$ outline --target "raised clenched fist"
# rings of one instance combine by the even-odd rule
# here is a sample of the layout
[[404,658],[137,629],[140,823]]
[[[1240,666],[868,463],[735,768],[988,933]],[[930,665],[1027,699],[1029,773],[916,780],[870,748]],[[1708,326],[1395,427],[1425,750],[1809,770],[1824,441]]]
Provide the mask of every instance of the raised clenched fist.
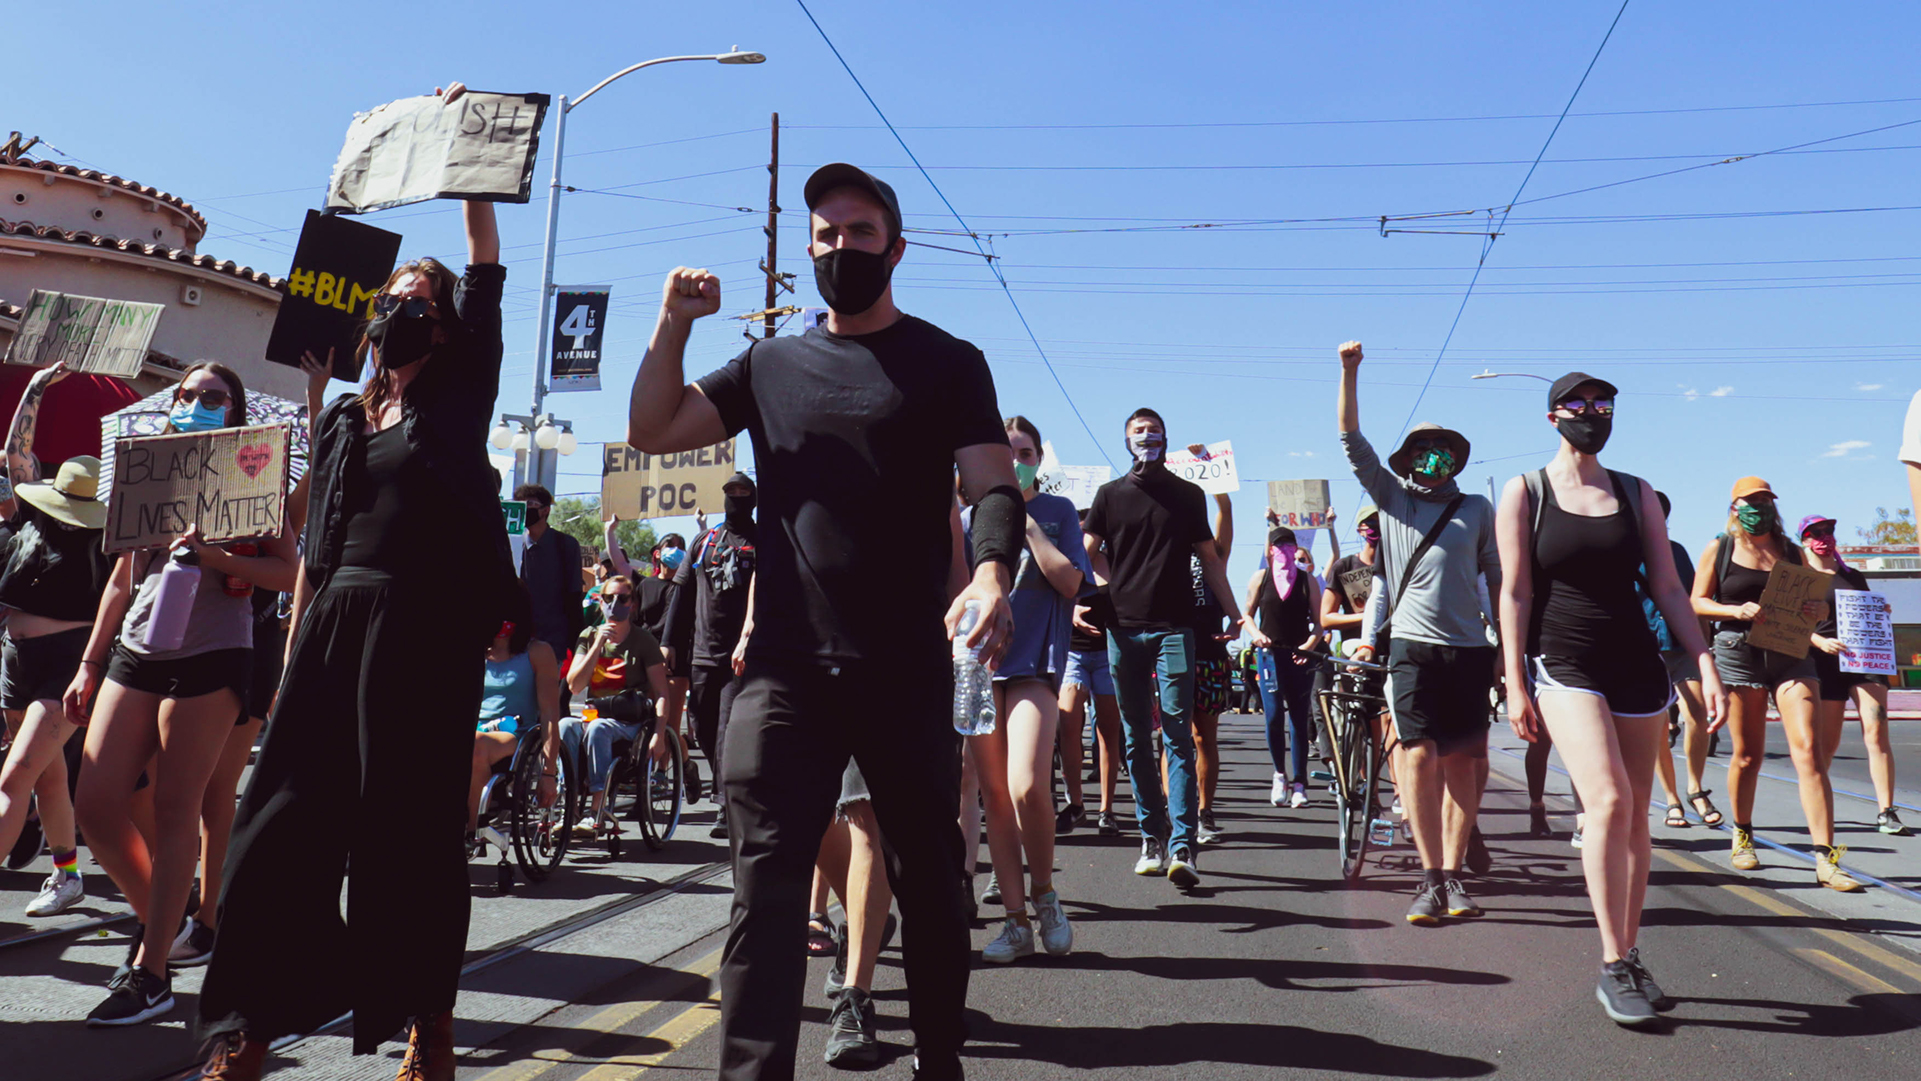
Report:
[[721,299],[720,279],[707,270],[677,267],[667,277],[663,290],[663,310],[670,315],[689,320],[713,314],[719,310]]
[[1344,367],[1351,370],[1357,368],[1363,358],[1362,344],[1358,341],[1349,341],[1340,345],[1338,350],[1341,361]]

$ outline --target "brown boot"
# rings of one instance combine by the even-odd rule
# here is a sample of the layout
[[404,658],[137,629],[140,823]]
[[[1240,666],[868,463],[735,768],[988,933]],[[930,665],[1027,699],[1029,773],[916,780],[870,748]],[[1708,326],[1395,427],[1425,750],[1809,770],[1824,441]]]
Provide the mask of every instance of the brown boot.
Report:
[[395,1081],[455,1081],[455,1052],[453,1038],[453,1016],[451,1010],[436,1014],[416,1017],[410,1028],[408,1048]]
[[200,1081],[257,1081],[261,1078],[268,1045],[265,1041],[248,1040],[243,1033],[230,1033],[216,1039],[199,1076]]

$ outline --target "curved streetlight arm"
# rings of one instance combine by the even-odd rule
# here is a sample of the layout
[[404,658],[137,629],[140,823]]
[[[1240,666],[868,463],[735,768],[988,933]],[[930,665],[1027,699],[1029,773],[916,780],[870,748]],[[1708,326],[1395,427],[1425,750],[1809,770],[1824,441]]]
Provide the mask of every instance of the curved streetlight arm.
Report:
[[629,74],[647,67],[671,62],[688,61],[716,61],[721,58],[718,54],[656,58],[638,63],[613,74],[573,100],[564,103],[562,111],[570,111],[606,86]]
[[1553,379],[1530,373],[1498,373],[1490,371],[1486,371],[1469,377],[1473,380],[1503,377],[1517,377],[1534,379],[1545,382],[1554,383]]

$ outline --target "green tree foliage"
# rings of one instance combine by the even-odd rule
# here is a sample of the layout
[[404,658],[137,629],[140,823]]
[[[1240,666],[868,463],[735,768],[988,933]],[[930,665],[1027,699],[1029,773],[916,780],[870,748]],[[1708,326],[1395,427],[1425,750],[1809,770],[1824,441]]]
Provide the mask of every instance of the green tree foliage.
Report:
[[[600,552],[604,543],[604,530],[598,497],[559,497],[548,524],[575,538],[581,545],[583,552]],[[650,525],[640,522],[623,520],[616,525],[616,536],[623,550],[641,573],[645,573],[646,557],[656,543],[656,533]]]
[[1891,516],[1886,508],[1876,508],[1876,521],[1865,527],[1858,527],[1857,532],[1862,542],[1867,544],[1906,547],[1916,546],[1917,540],[1917,529],[1911,508],[1900,508]]

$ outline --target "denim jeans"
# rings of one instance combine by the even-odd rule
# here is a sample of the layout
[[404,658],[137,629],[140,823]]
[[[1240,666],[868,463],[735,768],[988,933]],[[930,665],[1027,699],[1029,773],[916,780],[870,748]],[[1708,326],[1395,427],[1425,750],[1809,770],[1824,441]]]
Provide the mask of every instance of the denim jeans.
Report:
[[[603,792],[614,763],[614,746],[617,741],[637,739],[642,726],[621,723],[604,717],[588,722],[571,717],[562,719],[561,737],[570,759],[578,769],[584,766],[587,794]],[[583,743],[587,746],[584,761],[581,752]]]
[[[1192,726],[1195,641],[1192,630],[1144,631],[1109,629],[1108,640],[1111,673],[1121,713],[1126,762],[1142,837],[1168,838],[1170,850],[1183,847],[1193,852],[1197,843],[1199,791]],[[1155,684],[1158,679],[1159,715],[1168,769],[1168,790],[1164,796],[1152,738]],[[1171,829],[1168,803],[1173,804]]]
[[[1277,660],[1271,651],[1258,649],[1259,682],[1266,719],[1266,735],[1274,772],[1296,783],[1307,784],[1307,750],[1314,733],[1314,716],[1311,708],[1316,672],[1321,665],[1301,666],[1293,663],[1292,650]],[[1292,731],[1291,746],[1288,737],[1290,727]]]

